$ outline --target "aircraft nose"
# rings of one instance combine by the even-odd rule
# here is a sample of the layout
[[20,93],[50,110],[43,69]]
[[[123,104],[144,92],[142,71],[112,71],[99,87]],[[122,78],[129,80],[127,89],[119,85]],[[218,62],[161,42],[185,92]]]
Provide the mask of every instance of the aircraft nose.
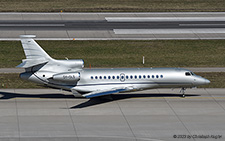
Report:
[[200,77],[197,76],[194,80],[194,83],[196,86],[201,85],[205,85],[210,83],[211,82],[207,79]]
[[207,79],[205,79],[205,84],[210,84],[210,81]]

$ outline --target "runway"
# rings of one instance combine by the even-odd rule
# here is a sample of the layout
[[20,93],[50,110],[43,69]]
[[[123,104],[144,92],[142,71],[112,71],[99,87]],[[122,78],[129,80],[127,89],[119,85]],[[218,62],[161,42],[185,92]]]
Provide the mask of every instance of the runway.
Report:
[[174,90],[168,89],[157,89],[125,94],[116,94],[112,96],[113,100],[101,99],[95,99],[91,100],[74,98],[70,93],[58,90],[48,89],[1,89],[0,93],[2,96],[0,100],[0,139],[5,141],[9,140],[38,141],[42,140],[47,141],[60,141],[64,140],[83,141],[104,140],[113,141],[117,140],[126,141],[172,141],[176,140],[193,141],[203,141],[224,140],[225,134],[225,89],[188,89],[186,99],[180,97],[178,88]]
[[0,40],[19,40],[19,35],[24,34],[37,34],[37,40],[158,40],[181,39],[225,39],[225,12],[180,12],[156,13],[151,13],[0,13]]

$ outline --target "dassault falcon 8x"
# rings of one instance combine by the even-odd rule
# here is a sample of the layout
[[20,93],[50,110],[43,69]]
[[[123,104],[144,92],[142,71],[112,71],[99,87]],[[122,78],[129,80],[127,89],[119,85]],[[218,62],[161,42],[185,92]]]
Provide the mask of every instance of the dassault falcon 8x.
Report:
[[89,98],[99,97],[122,92],[142,90],[148,89],[159,88],[181,88],[182,96],[185,97],[184,89],[195,87],[202,85],[209,84],[210,81],[200,76],[196,75],[192,72],[188,70],[179,68],[137,68],[95,69],[84,69],[84,62],[82,59],[70,60],[57,60],[52,58],[37,44],[33,38],[37,36],[33,35],[22,35],[20,36],[23,49],[26,57],[18,67],[25,68],[25,72],[21,73],[20,76],[23,79],[38,83],[43,84],[50,87],[58,88],[71,91],[74,95],[76,97],[80,96],[84,97]]

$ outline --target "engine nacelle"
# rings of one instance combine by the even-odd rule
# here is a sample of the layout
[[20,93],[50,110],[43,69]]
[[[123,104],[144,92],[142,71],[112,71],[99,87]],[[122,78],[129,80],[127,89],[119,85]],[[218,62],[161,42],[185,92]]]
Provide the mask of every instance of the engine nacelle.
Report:
[[75,68],[80,69],[84,67],[84,61],[81,59],[76,59],[74,60],[54,60],[54,62],[58,65],[63,66],[69,68]]
[[61,73],[53,75],[52,79],[57,81],[72,82],[76,82],[80,80],[80,73],[78,72],[71,72],[67,73]]

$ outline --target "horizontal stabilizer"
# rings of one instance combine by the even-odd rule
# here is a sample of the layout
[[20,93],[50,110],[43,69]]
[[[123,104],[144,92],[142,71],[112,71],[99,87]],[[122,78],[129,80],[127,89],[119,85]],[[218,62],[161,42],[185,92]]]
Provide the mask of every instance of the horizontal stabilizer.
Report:
[[123,89],[120,88],[116,89],[111,89],[103,90],[95,91],[82,95],[87,98],[91,98],[103,96],[112,94],[121,92],[129,90],[125,88]]
[[27,68],[41,64],[46,63],[49,61],[44,58],[36,58],[38,59],[32,58],[34,59],[25,59],[21,61],[23,62],[16,67]]

